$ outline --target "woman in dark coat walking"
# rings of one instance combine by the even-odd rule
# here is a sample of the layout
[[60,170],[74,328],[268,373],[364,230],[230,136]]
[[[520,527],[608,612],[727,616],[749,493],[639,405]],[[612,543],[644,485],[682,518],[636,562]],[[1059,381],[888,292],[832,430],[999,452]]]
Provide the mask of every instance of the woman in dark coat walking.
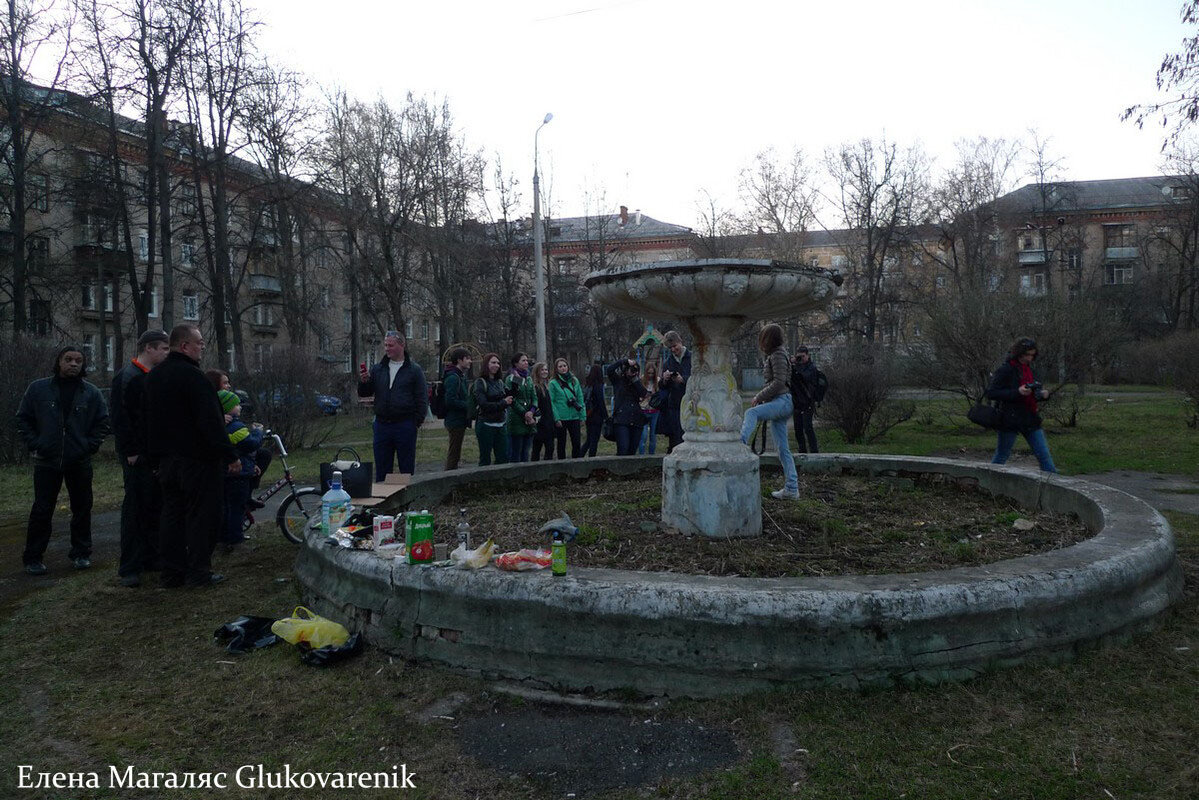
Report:
[[1043,471],[1056,473],[1056,468],[1051,457],[1038,409],[1038,400],[1049,399],[1049,392],[1042,387],[1031,366],[1038,353],[1035,340],[1025,337],[1017,340],[1012,346],[1007,360],[994,371],[986,393],[987,399],[999,401],[1002,414],[1002,426],[997,432],[997,444],[992,464],[1005,464],[1019,433],[1029,444]]

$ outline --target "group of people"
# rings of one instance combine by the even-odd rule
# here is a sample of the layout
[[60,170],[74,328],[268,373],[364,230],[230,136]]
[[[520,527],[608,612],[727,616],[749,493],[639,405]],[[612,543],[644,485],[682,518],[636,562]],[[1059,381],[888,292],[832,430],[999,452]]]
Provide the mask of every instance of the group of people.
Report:
[[91,567],[92,458],[109,432],[113,432],[124,483],[118,575],[122,586],[139,587],[144,572],[160,571],[162,587],[211,586],[225,579],[212,571],[212,555],[219,541],[233,546],[242,540],[242,520],[253,482],[260,473],[261,426],[241,423],[239,395],[219,386],[223,373],[209,377],[199,367],[206,344],[198,327],[184,323],[170,331],[147,331],[138,338],[137,355],[114,376],[108,404],[97,387],[83,379],[88,369],[82,348],[68,345],[57,351],[51,377],[35,381],[28,387],[17,411],[17,427],[33,458],[34,494],[23,557],[25,571],[32,575],[46,575],[45,556],[55,504],[65,482],[71,509],[71,544],[68,558],[76,570]]
[[[16,415],[16,426],[32,458],[34,499],[29,516],[23,562],[26,573],[43,576],[54,510],[63,485],[67,488],[71,511],[69,560],[77,570],[91,566],[92,457],[112,431],[124,479],[119,577],[123,586],[140,586],[142,573],[159,569],[163,587],[214,585],[225,578],[212,570],[212,555],[218,542],[234,547],[243,539],[242,526],[253,488],[270,462],[261,426],[240,421],[240,400],[223,372],[199,368],[206,342],[197,326],[183,323],[170,331],[147,331],[137,339],[137,356],[113,377],[109,401],[85,378],[88,367],[82,347],[64,346],[56,353],[51,376],[29,384]],[[450,435],[445,469],[457,469],[466,429],[474,427],[482,465],[566,457],[567,439],[572,459],[595,455],[602,435],[615,439],[619,456],[654,450],[656,435],[667,435],[671,451],[683,441],[681,406],[691,372],[691,355],[677,332],[669,331],[660,375],[651,364],[642,375],[636,358],[621,359],[603,368],[595,363],[581,383],[565,359],[531,365],[525,352],[513,356],[506,371],[497,353],[484,354],[479,378],[470,378],[474,359],[464,347],[450,351],[445,375],[445,425]],[[759,422],[770,426],[784,474],[784,486],[771,494],[780,499],[798,498],[798,471],[788,445],[787,420],[793,418],[799,452],[819,452],[812,419],[826,384],[805,346],[789,357],[779,324],[762,327],[757,341],[763,356],[763,388],[751,399],[740,434],[747,444]],[[360,364],[358,395],[374,399],[373,431],[376,480],[381,482],[393,468],[412,474],[418,431],[428,412],[428,387],[422,368],[408,356],[404,336],[389,330],[384,339],[385,356],[372,368]],[[1001,420],[992,464],[1006,464],[1018,435],[1028,442],[1043,471],[1056,472],[1037,405],[1050,397],[1032,369],[1038,352],[1035,339],[1021,337],[993,373],[985,395],[1000,406]],[[605,379],[613,388],[611,413],[605,397]]]

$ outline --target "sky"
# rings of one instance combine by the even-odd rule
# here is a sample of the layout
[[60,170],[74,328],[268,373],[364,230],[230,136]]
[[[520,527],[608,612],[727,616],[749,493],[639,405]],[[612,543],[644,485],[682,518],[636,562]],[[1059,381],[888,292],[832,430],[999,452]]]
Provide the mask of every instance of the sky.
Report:
[[1062,163],[1063,179],[1082,180],[1159,174],[1163,131],[1118,120],[1124,107],[1155,99],[1154,75],[1165,53],[1177,50],[1186,32],[1179,21],[1180,0],[843,0],[837,3],[802,0],[538,0],[421,2],[386,0],[249,0],[264,22],[263,45],[270,56],[366,101],[380,96],[401,103],[408,93],[446,99],[469,143],[519,177],[526,214],[531,207],[534,134],[547,111],[555,116],[539,133],[542,185],[551,213],[561,217],[614,211],[622,204],[664,221],[696,227],[703,191],[725,206],[736,207],[738,174],[764,148],[788,154],[797,145],[817,165],[828,147],[868,137],[922,145],[936,165],[949,162],[955,140],[983,135],[1019,139],[1035,128]]

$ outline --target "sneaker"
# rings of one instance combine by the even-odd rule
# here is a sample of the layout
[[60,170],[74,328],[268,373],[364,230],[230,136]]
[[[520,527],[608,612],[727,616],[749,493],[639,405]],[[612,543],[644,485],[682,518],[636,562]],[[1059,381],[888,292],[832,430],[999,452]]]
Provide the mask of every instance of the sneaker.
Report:
[[75,569],[81,570],[90,568],[91,564],[90,559],[85,557],[79,557],[72,560],[72,563]]
[[799,498],[799,494],[798,490],[789,490],[785,488],[771,492],[771,496],[776,499],[785,500],[794,500]]
[[206,580],[196,581],[198,582],[188,581],[187,586],[194,588],[200,588],[212,586],[223,582],[227,579],[223,574],[217,573],[211,573]]
[[140,576],[136,574],[132,574],[119,577],[119,582],[121,586],[129,588],[135,588],[140,587],[141,583]]
[[255,499],[251,498],[246,503],[247,507],[252,511],[259,510],[265,508],[265,504]]
[[39,562],[33,562],[25,565],[24,569],[26,573],[32,576],[41,576],[46,575],[48,571],[46,566],[42,562],[38,561]]

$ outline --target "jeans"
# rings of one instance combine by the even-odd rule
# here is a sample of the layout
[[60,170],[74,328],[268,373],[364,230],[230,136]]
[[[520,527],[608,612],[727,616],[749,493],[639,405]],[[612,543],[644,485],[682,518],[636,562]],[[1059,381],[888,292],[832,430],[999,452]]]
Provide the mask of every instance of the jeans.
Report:
[[813,425],[814,410],[810,407],[806,409],[795,409],[794,414],[794,423],[797,452],[804,453],[819,453],[816,436]]
[[581,453],[583,457],[595,457],[597,453],[597,449],[602,436],[603,418],[598,418],[586,421],[586,438],[583,444]]
[[555,435],[556,443],[557,459],[563,461],[566,457],[566,442],[568,434],[571,442],[571,459],[580,458],[580,434],[581,420],[575,419],[562,421],[562,427],[556,429]]
[[[1034,430],[1023,434],[1039,463],[1042,471],[1053,473],[1058,472],[1052,460],[1045,435],[1043,429],[1038,428]],[[999,431],[998,436],[996,450],[991,463],[996,464],[1005,464],[1015,443],[1018,434],[1014,431]]]
[[143,571],[157,568],[158,558],[159,519],[161,514],[161,489],[146,457],[142,455],[136,465],[130,465],[123,458],[121,463],[124,480],[124,498],[121,511],[120,556],[118,575],[122,577],[139,575]]
[[508,451],[509,461],[513,463],[524,463],[529,461],[533,437],[532,433],[527,434],[510,434],[508,437]]
[[241,476],[239,477],[226,477],[224,483],[224,499],[225,513],[224,524],[220,541],[228,545],[236,545],[244,541],[244,523],[246,504],[251,495],[251,476]]
[[374,421],[373,450],[375,463],[376,481],[381,483],[392,470],[393,461],[397,461],[399,473],[413,475],[415,464],[415,453],[418,425],[413,419],[396,422],[384,422],[377,419]]
[[793,402],[790,394],[784,394],[771,401],[746,409],[741,434],[741,441],[747,444],[759,422],[764,420],[769,423],[771,435],[777,445],[779,459],[782,466],[785,478],[784,491],[798,491],[798,478],[796,466],[788,445],[787,423],[793,412]]
[[476,437],[479,448],[479,466],[487,466],[491,464],[493,455],[495,464],[504,464],[508,462],[507,437],[505,428],[486,425],[481,421],[477,421],[475,428]]
[[88,460],[81,463],[67,464],[62,471],[53,466],[33,466],[34,500],[28,520],[26,547],[22,558],[25,565],[42,561],[51,536],[52,519],[61,487],[65,481],[70,501],[71,514],[69,559],[90,557],[92,549],[91,539],[92,481],[92,463]]
[[618,423],[613,425],[617,448],[617,455],[622,456],[633,455],[640,440],[643,426],[637,425],[636,426]]
[[647,414],[647,423],[643,428],[643,432],[638,449],[638,454],[656,454],[656,439],[660,413]]

